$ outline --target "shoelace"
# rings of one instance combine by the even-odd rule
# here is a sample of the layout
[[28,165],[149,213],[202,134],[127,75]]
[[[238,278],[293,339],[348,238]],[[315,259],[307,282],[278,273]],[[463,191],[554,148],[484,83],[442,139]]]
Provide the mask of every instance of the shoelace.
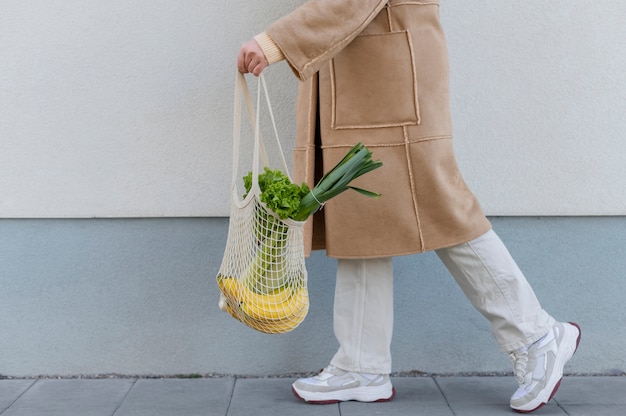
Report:
[[517,380],[519,384],[523,384],[526,374],[526,370],[529,359],[528,351],[510,352],[509,356],[514,366],[514,373]]

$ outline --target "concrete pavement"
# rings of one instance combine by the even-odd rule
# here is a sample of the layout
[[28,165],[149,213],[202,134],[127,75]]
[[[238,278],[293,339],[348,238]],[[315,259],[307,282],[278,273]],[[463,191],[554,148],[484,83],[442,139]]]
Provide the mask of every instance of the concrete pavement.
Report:
[[[294,378],[246,378],[232,377],[210,378],[163,378],[47,379],[12,379],[0,380],[0,416],[217,416],[361,416],[378,415],[393,416],[416,415],[441,416],[484,416],[513,414],[508,405],[509,398],[516,386],[513,377],[487,376],[464,377],[460,376],[392,377],[398,396],[391,402],[370,404],[351,402],[329,405],[312,405],[301,402],[292,395],[290,385]],[[626,376],[568,376],[563,380],[560,390],[550,403],[534,413],[535,415],[604,416],[626,416]]]

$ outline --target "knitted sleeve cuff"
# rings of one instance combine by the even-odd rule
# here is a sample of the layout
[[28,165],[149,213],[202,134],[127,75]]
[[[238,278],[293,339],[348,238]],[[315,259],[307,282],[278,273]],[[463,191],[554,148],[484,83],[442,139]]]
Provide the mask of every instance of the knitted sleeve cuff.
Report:
[[263,32],[254,37],[254,38],[261,48],[267,60],[270,65],[285,59],[284,55],[280,49],[267,33]]

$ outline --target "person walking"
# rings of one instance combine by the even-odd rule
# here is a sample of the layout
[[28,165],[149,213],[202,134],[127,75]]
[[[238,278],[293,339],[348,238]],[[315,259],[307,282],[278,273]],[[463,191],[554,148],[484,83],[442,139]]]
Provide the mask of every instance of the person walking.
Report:
[[355,186],[382,192],[381,199],[364,201],[357,193],[346,193],[329,201],[305,226],[305,251],[324,249],[329,257],[338,259],[334,306],[334,332],[340,347],[328,366],[318,375],[293,382],[293,393],[299,398],[310,403],[332,403],[351,400],[370,402],[391,400],[396,394],[390,379],[393,324],[393,278],[392,259],[396,256],[435,251],[474,307],[489,320],[496,343],[510,356],[519,386],[510,399],[511,408],[519,412],[532,412],[547,403],[559,387],[564,367],[579,346],[581,331],[576,323],[557,322],[541,305],[527,280],[496,233],[459,172],[452,145],[447,44],[439,17],[439,0],[309,0],[276,21],[241,47],[236,61],[239,72],[258,75],[268,66],[285,60],[300,82],[296,104],[297,128],[293,167],[293,179],[311,186],[357,142],[362,142],[384,163],[382,168],[357,180]]

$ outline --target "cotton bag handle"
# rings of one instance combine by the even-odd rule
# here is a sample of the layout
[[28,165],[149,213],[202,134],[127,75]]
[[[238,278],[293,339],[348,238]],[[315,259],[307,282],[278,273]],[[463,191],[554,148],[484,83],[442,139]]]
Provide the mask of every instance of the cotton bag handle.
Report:
[[241,138],[241,124],[242,120],[241,99],[243,96],[247,110],[250,124],[254,131],[254,138],[253,161],[252,173],[253,177],[252,186],[260,193],[258,182],[258,177],[261,157],[264,167],[269,165],[264,142],[260,133],[260,116],[261,98],[262,90],[265,97],[267,106],[274,132],[274,134],[282,164],[283,172],[291,179],[280,141],[276,124],[264,76],[261,74],[258,79],[256,115],[247,83],[243,74],[237,71],[234,105],[233,130],[233,171],[232,184],[233,192],[236,192],[236,184],[239,179],[238,176],[239,154]]

